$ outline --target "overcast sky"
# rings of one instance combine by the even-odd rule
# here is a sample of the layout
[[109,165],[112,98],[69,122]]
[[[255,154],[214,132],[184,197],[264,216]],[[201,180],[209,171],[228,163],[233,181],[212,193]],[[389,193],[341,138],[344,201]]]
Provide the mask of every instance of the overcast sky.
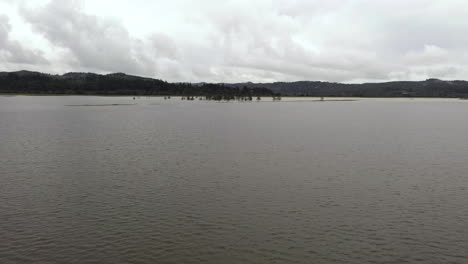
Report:
[[462,0],[164,0],[0,0],[0,71],[14,71],[23,69],[54,73],[77,71],[106,73],[120,72],[158,78],[170,81],[255,82],[311,80],[351,82],[398,80],[419,80],[432,77],[444,79],[468,79],[468,1]]

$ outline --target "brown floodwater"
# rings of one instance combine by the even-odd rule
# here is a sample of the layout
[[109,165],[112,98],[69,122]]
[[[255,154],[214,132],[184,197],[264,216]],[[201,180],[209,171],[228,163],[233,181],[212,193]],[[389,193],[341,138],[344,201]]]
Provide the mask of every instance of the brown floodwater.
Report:
[[0,96],[0,263],[80,263],[406,263],[468,263],[468,102],[460,100],[425,99],[363,99],[355,101],[317,101],[313,99],[284,98],[281,102],[224,103],[157,98],[54,96]]

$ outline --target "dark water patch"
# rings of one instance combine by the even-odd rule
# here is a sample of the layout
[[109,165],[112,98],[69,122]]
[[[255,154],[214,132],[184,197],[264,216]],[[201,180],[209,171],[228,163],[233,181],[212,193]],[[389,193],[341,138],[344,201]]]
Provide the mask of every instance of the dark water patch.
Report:
[[135,104],[75,104],[73,105],[64,105],[67,106],[72,107],[76,107],[93,106],[124,106],[137,105]]

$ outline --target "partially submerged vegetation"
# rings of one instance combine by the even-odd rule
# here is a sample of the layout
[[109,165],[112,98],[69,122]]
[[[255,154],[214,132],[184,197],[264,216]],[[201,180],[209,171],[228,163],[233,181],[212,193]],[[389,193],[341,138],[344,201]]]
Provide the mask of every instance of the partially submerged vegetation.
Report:
[[[244,102],[254,101],[254,98],[251,93],[247,93],[247,95],[241,95],[237,96],[230,94],[232,95],[223,95],[217,94],[217,95],[195,96],[181,97],[181,100],[186,100],[191,101],[195,100],[216,101],[227,101],[225,102],[233,101]],[[278,95],[273,95],[273,101],[280,100],[282,98]],[[257,96],[255,100],[258,101],[256,102],[261,101],[261,96]],[[170,99],[170,97],[164,97],[165,100]]]

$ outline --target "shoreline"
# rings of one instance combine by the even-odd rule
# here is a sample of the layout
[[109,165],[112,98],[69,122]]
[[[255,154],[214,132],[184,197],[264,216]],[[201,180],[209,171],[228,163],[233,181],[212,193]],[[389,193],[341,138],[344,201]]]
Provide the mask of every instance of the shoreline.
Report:
[[[161,97],[166,97],[168,96],[176,98],[183,97],[191,96],[198,97],[203,97],[206,95],[144,95],[114,95],[92,94],[39,94],[17,93],[0,93],[0,96],[4,97],[27,96],[35,96],[39,97],[44,96],[57,96],[55,97],[61,96],[65,97],[78,96],[101,97]],[[358,97],[336,96],[324,96],[325,100],[323,101],[334,101],[325,99],[330,97],[331,99],[335,98],[344,99],[342,101],[346,99],[352,100],[355,99],[451,99],[468,100],[468,98],[456,97],[383,97],[385,96],[379,97]],[[282,98],[305,98],[303,99],[312,98],[320,98],[323,96],[292,96],[288,95],[286,96],[279,96]],[[274,96],[259,96],[262,98],[269,98]]]

